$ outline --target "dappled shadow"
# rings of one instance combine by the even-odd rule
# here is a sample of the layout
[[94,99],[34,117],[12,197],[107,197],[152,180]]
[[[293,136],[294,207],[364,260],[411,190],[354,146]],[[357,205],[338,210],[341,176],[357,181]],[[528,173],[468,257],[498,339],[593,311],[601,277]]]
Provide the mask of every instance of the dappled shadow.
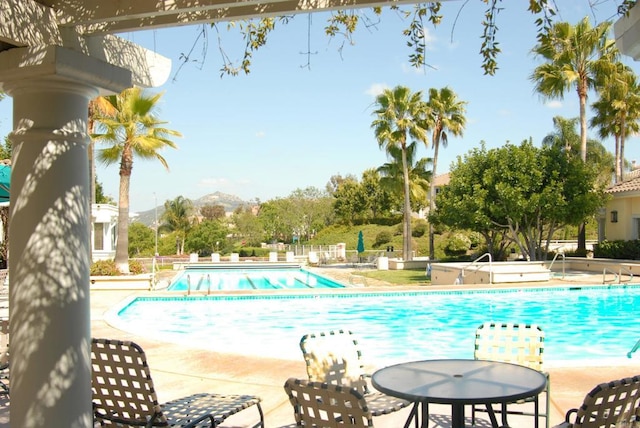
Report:
[[[70,420],[77,412],[67,412],[69,420],[60,420],[60,409],[77,408],[77,392],[83,390],[90,394],[88,378],[89,356],[89,282],[89,244],[88,239],[89,221],[88,162],[79,162],[85,159],[87,147],[82,117],[69,122],[56,132],[58,139],[46,141],[47,133],[38,127],[47,126],[45,119],[24,119],[11,137],[14,145],[12,180],[10,263],[11,283],[9,289],[11,313],[11,385],[13,400],[21,403],[11,411],[20,413],[17,420],[29,421],[35,426],[41,426],[46,421],[56,420],[59,426],[89,426],[90,421]],[[70,165],[75,165],[73,172],[66,170]]]

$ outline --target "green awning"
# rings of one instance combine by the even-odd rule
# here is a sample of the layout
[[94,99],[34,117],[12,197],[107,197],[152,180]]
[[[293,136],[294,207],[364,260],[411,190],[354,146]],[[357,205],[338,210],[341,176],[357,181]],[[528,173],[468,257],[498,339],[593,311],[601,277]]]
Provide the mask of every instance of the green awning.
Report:
[[10,190],[10,186],[11,166],[9,165],[0,164],[0,202],[9,202]]

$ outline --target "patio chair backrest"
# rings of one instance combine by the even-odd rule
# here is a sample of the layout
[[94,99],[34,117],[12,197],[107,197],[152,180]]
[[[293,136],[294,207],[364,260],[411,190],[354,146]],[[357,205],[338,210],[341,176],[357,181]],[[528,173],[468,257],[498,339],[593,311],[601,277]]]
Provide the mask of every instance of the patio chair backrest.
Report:
[[167,426],[167,420],[159,404],[151,376],[145,353],[140,346],[132,342],[93,338],[91,350],[92,370],[92,397],[94,412],[99,418],[127,425],[144,426],[153,420],[152,426]]
[[[567,412],[567,420],[572,428],[626,428],[637,427],[640,414],[640,376],[634,376],[598,385],[586,395],[580,408]],[[573,422],[569,420],[571,414],[576,414]]]
[[309,381],[318,382],[324,382],[335,385],[355,388],[363,394],[368,392],[367,384],[364,378],[364,369],[358,343],[351,331],[339,330],[326,332],[307,334],[301,338],[300,345],[304,358]]
[[293,407],[297,426],[331,428],[345,427],[362,428],[373,427],[372,416],[363,397],[355,388],[351,388],[319,382],[313,382],[289,377],[284,386],[285,390]]
[[532,324],[500,323],[486,322],[476,329],[474,359],[500,361],[519,364],[543,372],[544,338],[544,332],[539,326]]

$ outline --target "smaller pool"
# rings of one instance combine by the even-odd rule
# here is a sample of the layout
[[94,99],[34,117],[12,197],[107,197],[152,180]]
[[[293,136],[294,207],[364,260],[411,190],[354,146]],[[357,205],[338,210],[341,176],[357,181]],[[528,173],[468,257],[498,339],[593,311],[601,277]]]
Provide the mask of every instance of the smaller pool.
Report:
[[306,289],[334,289],[345,288],[345,286],[339,283],[298,267],[286,268],[198,268],[189,267],[175,278],[166,290],[173,291],[224,291],[247,290]]

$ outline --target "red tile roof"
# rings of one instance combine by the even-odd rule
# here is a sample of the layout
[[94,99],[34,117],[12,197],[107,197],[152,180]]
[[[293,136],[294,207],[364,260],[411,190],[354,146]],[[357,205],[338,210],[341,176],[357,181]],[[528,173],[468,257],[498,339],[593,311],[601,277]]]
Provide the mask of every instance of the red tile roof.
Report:
[[625,176],[625,180],[621,182],[615,184],[609,187],[605,192],[614,194],[625,192],[635,192],[640,191],[640,169],[635,169],[637,170],[632,171]]

